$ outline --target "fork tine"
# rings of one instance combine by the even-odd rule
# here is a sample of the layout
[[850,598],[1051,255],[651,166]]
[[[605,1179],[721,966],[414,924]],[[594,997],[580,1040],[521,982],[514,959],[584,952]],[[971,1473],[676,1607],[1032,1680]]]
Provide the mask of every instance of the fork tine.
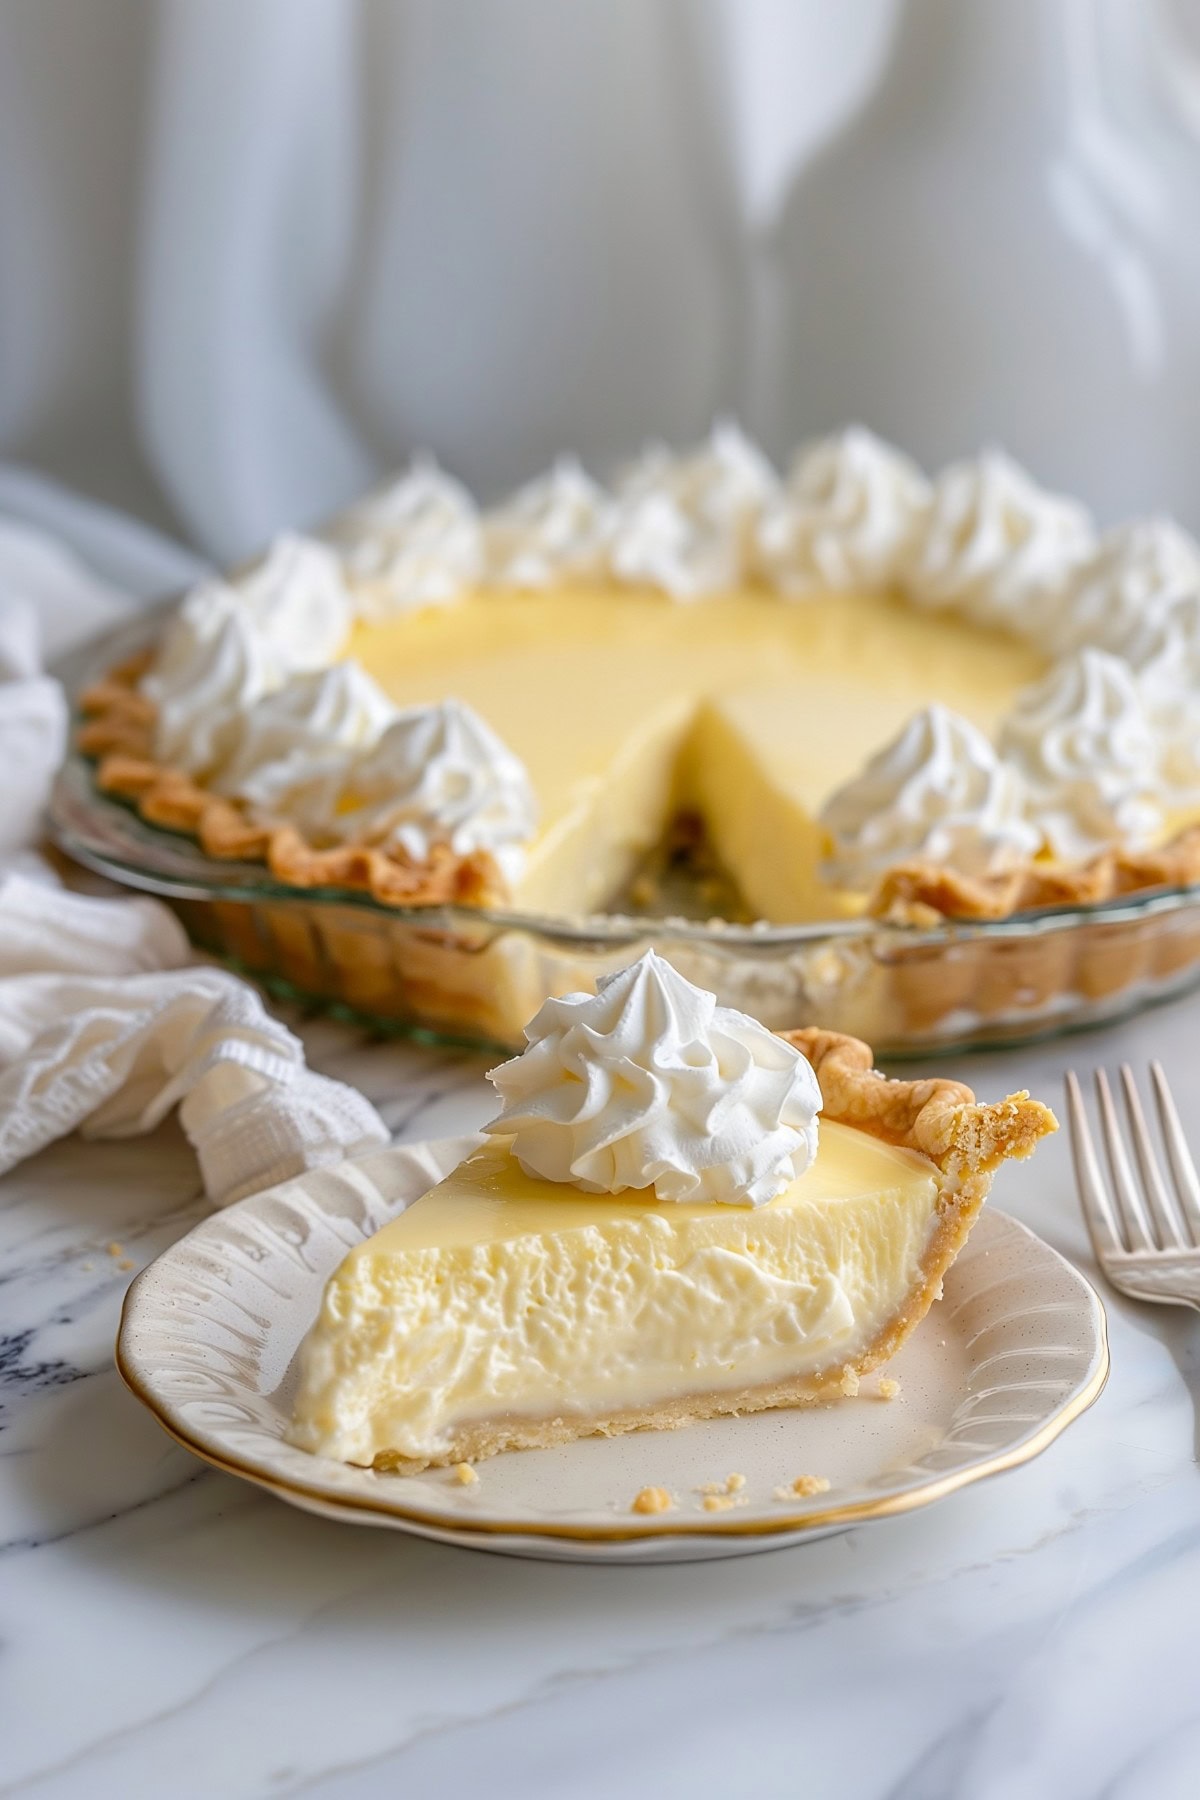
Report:
[[1181,1213],[1194,1245],[1200,1246],[1200,1182],[1162,1065],[1154,1060],[1150,1066],[1161,1128]]
[[1108,1255],[1121,1252],[1123,1246],[1088,1122],[1080,1084],[1074,1071],[1067,1071],[1065,1081],[1072,1153],[1082,1210],[1098,1262],[1104,1267]]
[[1127,1248],[1132,1251],[1153,1250],[1155,1245],[1129,1160],[1106,1073],[1101,1067],[1095,1075],[1105,1145],[1118,1214],[1124,1226],[1124,1237]]
[[1148,1214],[1160,1249],[1184,1249],[1188,1241],[1177,1205],[1168,1193],[1150,1135],[1131,1067],[1126,1062],[1120,1070],[1125,1106]]

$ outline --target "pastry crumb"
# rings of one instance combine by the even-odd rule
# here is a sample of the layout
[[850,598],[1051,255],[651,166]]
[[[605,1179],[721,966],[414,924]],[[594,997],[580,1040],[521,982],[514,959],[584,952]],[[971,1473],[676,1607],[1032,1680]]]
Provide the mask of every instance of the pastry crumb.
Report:
[[877,1386],[878,1396],[885,1401],[890,1401],[899,1397],[901,1393],[901,1383],[893,1377],[884,1376],[879,1379]]
[[737,1471],[728,1475],[724,1482],[709,1481],[698,1486],[695,1491],[703,1496],[721,1496],[739,1493],[746,1485],[746,1477]]
[[859,1393],[860,1381],[858,1374],[854,1369],[847,1367],[842,1372],[840,1383],[840,1388],[843,1395],[847,1397],[854,1397]]
[[459,1485],[466,1486],[477,1484],[479,1480],[476,1470],[468,1462],[460,1462],[454,1466],[454,1479]]
[[702,1502],[703,1509],[708,1512],[716,1512],[729,1510],[743,1503],[732,1494],[721,1492],[711,1493],[705,1495]]
[[125,1254],[124,1246],[116,1241],[111,1241],[106,1246],[106,1254],[115,1260],[122,1258]]
[[670,1493],[664,1488],[656,1486],[648,1486],[639,1491],[632,1502],[631,1511],[641,1514],[655,1514],[667,1512],[673,1508],[675,1503]]
[[122,1257],[116,1261],[116,1268],[120,1271],[126,1272],[132,1270],[135,1265],[132,1259],[126,1257]]
[[831,1484],[828,1478],[812,1475],[800,1475],[788,1486],[776,1488],[774,1492],[776,1499],[789,1500],[797,1497],[808,1498],[829,1491]]

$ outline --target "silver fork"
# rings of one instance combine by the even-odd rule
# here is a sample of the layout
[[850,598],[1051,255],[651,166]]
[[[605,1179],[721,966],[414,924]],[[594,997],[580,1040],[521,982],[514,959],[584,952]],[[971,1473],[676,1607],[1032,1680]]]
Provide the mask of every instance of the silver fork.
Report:
[[1112,1285],[1133,1298],[1158,1303],[1200,1305],[1200,1182],[1162,1066],[1156,1061],[1149,1065],[1159,1125],[1171,1181],[1167,1184],[1132,1072],[1127,1063],[1119,1070],[1129,1137],[1123,1133],[1107,1074],[1100,1068],[1095,1076],[1101,1132],[1110,1178],[1106,1181],[1088,1120],[1080,1083],[1073,1070],[1066,1075],[1066,1094],[1074,1164],[1081,1205],[1099,1264]]

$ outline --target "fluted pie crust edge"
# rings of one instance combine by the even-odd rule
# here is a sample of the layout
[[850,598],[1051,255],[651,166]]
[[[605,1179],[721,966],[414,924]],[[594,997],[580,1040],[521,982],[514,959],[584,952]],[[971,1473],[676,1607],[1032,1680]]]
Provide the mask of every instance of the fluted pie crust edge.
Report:
[[148,651],[121,664],[80,694],[78,703],[83,720],[76,733],[77,749],[97,762],[96,783],[102,791],[129,801],[148,824],[194,836],[206,854],[218,860],[261,861],[279,882],[304,890],[331,888],[367,893],[379,903],[398,907],[458,904],[482,907],[504,903],[510,897],[496,859],[482,851],[461,855],[443,845],[434,846],[428,859],[419,863],[400,849],[386,850],[362,844],[318,849],[287,821],[253,821],[239,802],[213,794],[190,775],[155,758],[153,748],[156,707],[136,686],[153,656]]
[[872,1050],[864,1041],[842,1034],[807,1028],[779,1034],[810,1061],[822,1090],[822,1117],[923,1155],[938,1171],[937,1220],[919,1264],[919,1275],[899,1308],[857,1357],[783,1382],[681,1397],[649,1408],[536,1419],[505,1415],[457,1429],[451,1449],[433,1459],[417,1460],[384,1451],[375,1457],[373,1467],[410,1474],[428,1467],[477,1462],[508,1450],[554,1447],[588,1435],[615,1436],[634,1431],[675,1429],[712,1418],[823,1403],[855,1393],[862,1378],[891,1358],[926,1316],[986,1199],[995,1173],[1004,1161],[1029,1157],[1041,1139],[1058,1128],[1052,1111],[1022,1090],[995,1104],[978,1103],[967,1085],[944,1078],[896,1080],[874,1070]]
[[1159,848],[1141,852],[1114,847],[1076,864],[1032,859],[1004,873],[973,878],[949,867],[919,860],[898,864],[883,874],[868,902],[868,915],[886,922],[910,924],[933,923],[941,919],[996,921],[1018,914],[1099,903],[1154,889],[1182,888],[1200,883],[1200,824],[1192,824]]

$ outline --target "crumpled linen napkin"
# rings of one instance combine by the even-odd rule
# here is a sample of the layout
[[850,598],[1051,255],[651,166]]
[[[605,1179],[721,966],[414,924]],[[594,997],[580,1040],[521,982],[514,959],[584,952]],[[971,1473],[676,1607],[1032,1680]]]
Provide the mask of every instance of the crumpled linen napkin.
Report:
[[59,685],[41,672],[37,627],[46,607],[72,606],[94,618],[97,581],[48,539],[39,566],[52,568],[54,583],[34,594],[13,591],[18,581],[30,585],[29,531],[19,533],[20,559],[5,555],[13,539],[0,520],[0,857],[0,1173],[74,1129],[95,1136],[126,1136],[150,1130],[177,1104],[211,1201],[220,1206],[277,1182],[389,1140],[377,1111],[357,1091],[306,1069],[301,1041],[267,1013],[256,991],[221,969],[193,965],[193,953],[175,916],[154,899],[98,899],[64,890],[47,864],[27,851],[65,743],[68,711]]

